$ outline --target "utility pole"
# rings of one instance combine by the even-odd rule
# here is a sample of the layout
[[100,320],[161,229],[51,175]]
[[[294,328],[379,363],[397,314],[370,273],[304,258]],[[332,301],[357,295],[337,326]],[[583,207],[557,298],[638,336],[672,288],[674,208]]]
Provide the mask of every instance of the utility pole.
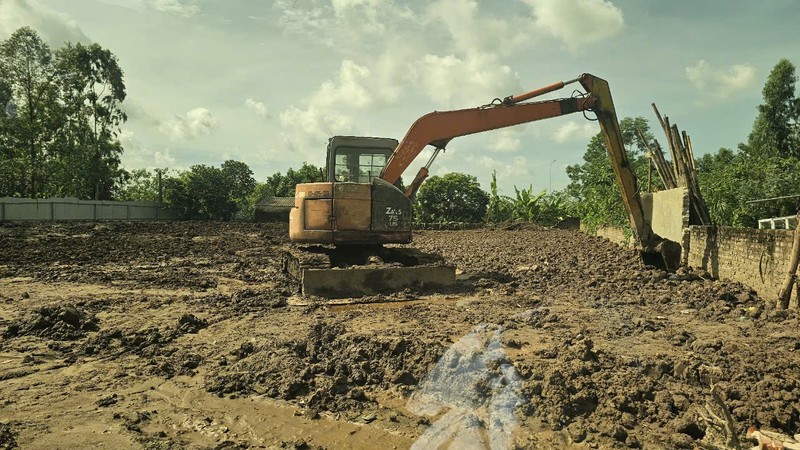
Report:
[[163,192],[162,177],[163,169],[155,169],[157,174],[158,197],[158,200],[159,204],[163,204]]

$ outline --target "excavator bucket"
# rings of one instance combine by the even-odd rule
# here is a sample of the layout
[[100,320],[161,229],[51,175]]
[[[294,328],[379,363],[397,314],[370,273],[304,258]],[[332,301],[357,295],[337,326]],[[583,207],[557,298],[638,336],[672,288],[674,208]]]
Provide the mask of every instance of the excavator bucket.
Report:
[[315,296],[333,299],[352,298],[398,292],[408,289],[423,291],[439,291],[449,288],[456,283],[455,266],[445,264],[440,256],[426,253],[410,248],[396,248],[370,247],[350,248],[318,246],[294,247],[284,253],[283,265],[285,272],[298,283],[301,296]]
[[675,242],[665,239],[653,234],[651,238],[651,243],[658,242],[650,248],[639,251],[642,260],[645,265],[650,265],[669,272],[673,272],[677,270],[680,265],[681,254],[682,250],[681,245]]

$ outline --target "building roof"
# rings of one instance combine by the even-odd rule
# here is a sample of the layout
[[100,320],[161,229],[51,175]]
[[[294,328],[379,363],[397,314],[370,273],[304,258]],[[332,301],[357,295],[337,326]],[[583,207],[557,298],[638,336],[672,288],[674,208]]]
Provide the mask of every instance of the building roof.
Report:
[[295,197],[265,197],[256,204],[256,206],[269,207],[281,207],[290,208],[294,206],[295,202]]

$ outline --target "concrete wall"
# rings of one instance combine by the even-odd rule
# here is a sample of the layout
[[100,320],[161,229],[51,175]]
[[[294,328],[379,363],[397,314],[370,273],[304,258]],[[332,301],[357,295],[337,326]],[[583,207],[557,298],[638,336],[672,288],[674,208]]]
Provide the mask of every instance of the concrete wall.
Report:
[[178,220],[177,212],[153,202],[124,202],[102,201],[85,201],[71,198],[34,199],[2,197],[0,201],[0,221],[58,221],[81,220],[93,221],[120,220]]
[[643,209],[644,207],[646,217],[650,218],[652,230],[661,237],[679,243],[683,241],[683,232],[689,225],[690,206],[688,192],[687,188],[677,188],[653,193],[642,195]]
[[793,230],[750,229],[725,227],[690,226],[689,231],[689,248],[687,262],[689,266],[705,270],[717,278],[725,278],[744,283],[757,291],[761,298],[772,301],[776,300],[786,272],[793,243]]
[[[642,204],[645,220],[649,221],[654,232],[660,236],[683,245],[687,239],[685,235],[685,230],[689,226],[690,202],[687,188],[677,188],[653,193],[646,193],[642,195]],[[631,237],[626,237],[623,228],[607,226],[599,228],[594,234],[624,246],[629,246],[633,245]],[[582,224],[581,230],[586,231]]]
[[606,238],[612,242],[620,245],[624,247],[629,247],[632,245],[632,241],[631,237],[625,235],[625,231],[622,227],[617,227],[605,226],[607,227],[602,227],[596,230],[594,234],[600,237]]

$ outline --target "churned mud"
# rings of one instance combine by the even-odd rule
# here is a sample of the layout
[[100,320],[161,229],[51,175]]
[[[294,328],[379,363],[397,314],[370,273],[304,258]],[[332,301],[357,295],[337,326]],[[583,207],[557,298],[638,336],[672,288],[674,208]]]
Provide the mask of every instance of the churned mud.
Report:
[[672,275],[642,264],[635,253],[578,232],[524,227],[418,232],[414,245],[424,251],[439,253],[458,267],[459,286],[445,293],[406,291],[364,299],[360,304],[331,305],[320,299],[298,299],[293,281],[281,272],[280,254],[288,243],[286,225],[192,223],[0,224],[0,448],[272,448],[276,449],[401,448],[727,448],[754,426],[791,435],[800,432],[800,318],[796,312],[776,311],[748,288],[686,269]]

